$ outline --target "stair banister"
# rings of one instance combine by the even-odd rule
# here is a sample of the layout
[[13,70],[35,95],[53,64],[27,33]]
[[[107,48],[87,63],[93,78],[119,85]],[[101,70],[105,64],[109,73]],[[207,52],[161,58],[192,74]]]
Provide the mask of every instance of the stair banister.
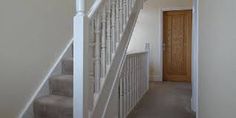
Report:
[[123,62],[126,49],[127,49],[130,38],[132,32],[140,9],[143,3],[142,0],[96,0],[90,9],[88,0],[76,0],[77,8],[77,13],[74,19],[74,118],[105,117],[107,112],[107,106],[110,101],[109,100],[114,88],[114,83],[117,79],[119,69]]

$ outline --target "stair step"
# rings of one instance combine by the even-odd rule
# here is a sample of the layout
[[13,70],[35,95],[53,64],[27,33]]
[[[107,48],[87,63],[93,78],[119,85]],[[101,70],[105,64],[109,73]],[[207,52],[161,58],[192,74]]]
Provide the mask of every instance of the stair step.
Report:
[[63,59],[62,64],[62,73],[64,74],[68,74],[66,75],[71,74],[73,74],[73,58],[65,58],[67,59]]
[[66,96],[69,97],[73,97],[73,75],[61,75],[57,76],[54,76],[49,79],[50,90],[51,94],[56,95]]
[[73,118],[73,98],[71,97],[60,96],[54,95],[50,95],[48,96],[42,97],[35,100],[34,103],[34,110],[35,118]]

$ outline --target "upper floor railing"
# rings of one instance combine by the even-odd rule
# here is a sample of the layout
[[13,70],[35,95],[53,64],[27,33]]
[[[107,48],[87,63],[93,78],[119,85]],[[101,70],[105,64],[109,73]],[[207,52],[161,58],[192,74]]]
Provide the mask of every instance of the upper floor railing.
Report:
[[120,75],[119,77],[120,85],[119,89],[120,93],[120,99],[119,97],[120,103],[120,111],[119,109],[120,118],[126,118],[128,115],[133,109],[149,88],[149,57],[150,49],[149,44],[146,44],[146,50],[142,52],[128,53],[124,64]]

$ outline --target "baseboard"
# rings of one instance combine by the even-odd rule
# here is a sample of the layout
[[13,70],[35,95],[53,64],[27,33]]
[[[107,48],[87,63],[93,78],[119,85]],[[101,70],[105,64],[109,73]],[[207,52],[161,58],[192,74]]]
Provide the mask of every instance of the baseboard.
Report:
[[197,111],[197,105],[193,100],[193,98],[191,98],[191,107],[192,111],[196,113]]
[[150,81],[163,81],[161,75],[150,75]]
[[[73,38],[72,40],[70,40],[68,44],[67,44],[65,48],[59,56],[56,61],[50,69],[46,76],[44,78],[42,82],[33,94],[29,100],[26,104],[25,106],[18,116],[18,118],[23,118],[24,117],[27,112],[28,111],[32,111],[32,104],[35,99],[36,98],[38,97],[43,89],[47,84],[48,80],[51,76],[55,74],[55,70],[57,70],[58,66],[58,64],[59,66],[62,59],[63,59],[66,54],[69,49],[70,51],[70,48],[73,42]],[[32,112],[31,115],[26,115],[27,116],[32,116]]]

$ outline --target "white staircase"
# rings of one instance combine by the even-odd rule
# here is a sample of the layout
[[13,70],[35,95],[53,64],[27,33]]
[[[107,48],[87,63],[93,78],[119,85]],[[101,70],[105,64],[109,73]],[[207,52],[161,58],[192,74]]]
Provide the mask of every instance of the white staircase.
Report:
[[75,23],[74,28],[74,97],[74,118],[119,118],[119,75],[123,65],[125,61],[126,52],[139,12],[143,5],[143,0],[97,0],[89,11],[88,6],[86,0],[77,0],[77,14],[74,20]]

